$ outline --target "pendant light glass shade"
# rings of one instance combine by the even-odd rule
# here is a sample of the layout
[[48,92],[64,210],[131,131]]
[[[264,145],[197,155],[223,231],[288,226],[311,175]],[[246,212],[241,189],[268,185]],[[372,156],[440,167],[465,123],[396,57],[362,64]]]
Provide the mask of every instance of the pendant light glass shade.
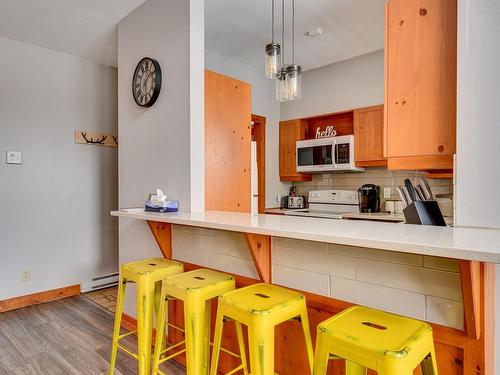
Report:
[[279,44],[273,42],[267,45],[265,51],[265,69],[266,77],[270,79],[274,79],[278,77],[280,73],[280,64],[281,48]]
[[280,102],[284,102],[288,101],[287,95],[286,84],[286,68],[281,68],[280,71],[280,75],[277,77],[276,82],[276,100]]
[[302,95],[302,81],[301,66],[293,64],[286,67],[286,77],[285,82],[286,90],[285,88],[287,100],[300,100]]

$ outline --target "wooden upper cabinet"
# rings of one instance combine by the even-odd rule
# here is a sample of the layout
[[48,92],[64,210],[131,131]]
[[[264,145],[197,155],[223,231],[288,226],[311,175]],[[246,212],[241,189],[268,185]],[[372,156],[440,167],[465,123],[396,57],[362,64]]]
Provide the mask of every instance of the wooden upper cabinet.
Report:
[[457,0],[389,0],[386,4],[385,79],[385,110],[385,153],[388,158],[389,169],[447,169],[453,167],[453,155],[456,149],[456,106],[457,42]]
[[384,156],[383,148],[384,116],[384,105],[376,106],[354,110],[354,115],[353,119],[354,125],[355,147],[355,157],[356,165],[360,167],[387,166],[387,160]]
[[280,164],[280,181],[310,181],[313,177],[309,174],[298,173],[296,169],[296,141],[306,139],[307,127],[307,121],[299,119],[297,120],[284,121],[280,122],[279,156]]
[[251,85],[245,82],[210,71],[205,71],[205,206],[206,210],[250,212],[251,197]]

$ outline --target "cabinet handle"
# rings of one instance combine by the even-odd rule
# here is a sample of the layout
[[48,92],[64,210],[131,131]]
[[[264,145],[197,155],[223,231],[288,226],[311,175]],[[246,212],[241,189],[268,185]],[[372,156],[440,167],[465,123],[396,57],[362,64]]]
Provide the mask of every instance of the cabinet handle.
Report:
[[420,16],[426,16],[427,14],[427,9],[425,8],[420,8],[420,12],[419,10]]
[[401,20],[399,24],[400,24],[401,27],[403,25],[405,21],[403,20]]
[[444,151],[445,147],[442,145],[441,144],[438,148],[438,151],[442,153]]

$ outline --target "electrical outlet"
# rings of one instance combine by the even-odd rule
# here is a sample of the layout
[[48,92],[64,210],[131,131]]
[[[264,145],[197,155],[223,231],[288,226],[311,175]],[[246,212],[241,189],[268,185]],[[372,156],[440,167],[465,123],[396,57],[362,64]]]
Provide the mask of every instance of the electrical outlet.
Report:
[[6,163],[9,164],[15,164],[19,165],[22,164],[22,153],[19,151],[7,151],[6,154]]
[[390,199],[391,197],[391,188],[389,187],[384,187],[384,192],[383,190],[384,198],[385,199]]
[[31,279],[31,270],[27,269],[22,272],[21,279],[23,281],[30,281]]

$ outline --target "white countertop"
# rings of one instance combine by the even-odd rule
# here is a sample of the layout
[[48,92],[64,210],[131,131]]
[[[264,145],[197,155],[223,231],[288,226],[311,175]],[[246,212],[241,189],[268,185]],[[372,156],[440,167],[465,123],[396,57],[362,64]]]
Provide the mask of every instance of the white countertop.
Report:
[[114,216],[163,222],[174,224],[267,235],[355,246],[418,254],[437,256],[457,259],[472,260],[494,263],[500,263],[500,230],[468,228],[457,228],[402,224],[354,220],[339,220],[290,216],[284,215],[253,215],[245,213],[211,211],[198,213],[181,212],[165,214],[146,212],[142,209],[124,209],[110,213]]

